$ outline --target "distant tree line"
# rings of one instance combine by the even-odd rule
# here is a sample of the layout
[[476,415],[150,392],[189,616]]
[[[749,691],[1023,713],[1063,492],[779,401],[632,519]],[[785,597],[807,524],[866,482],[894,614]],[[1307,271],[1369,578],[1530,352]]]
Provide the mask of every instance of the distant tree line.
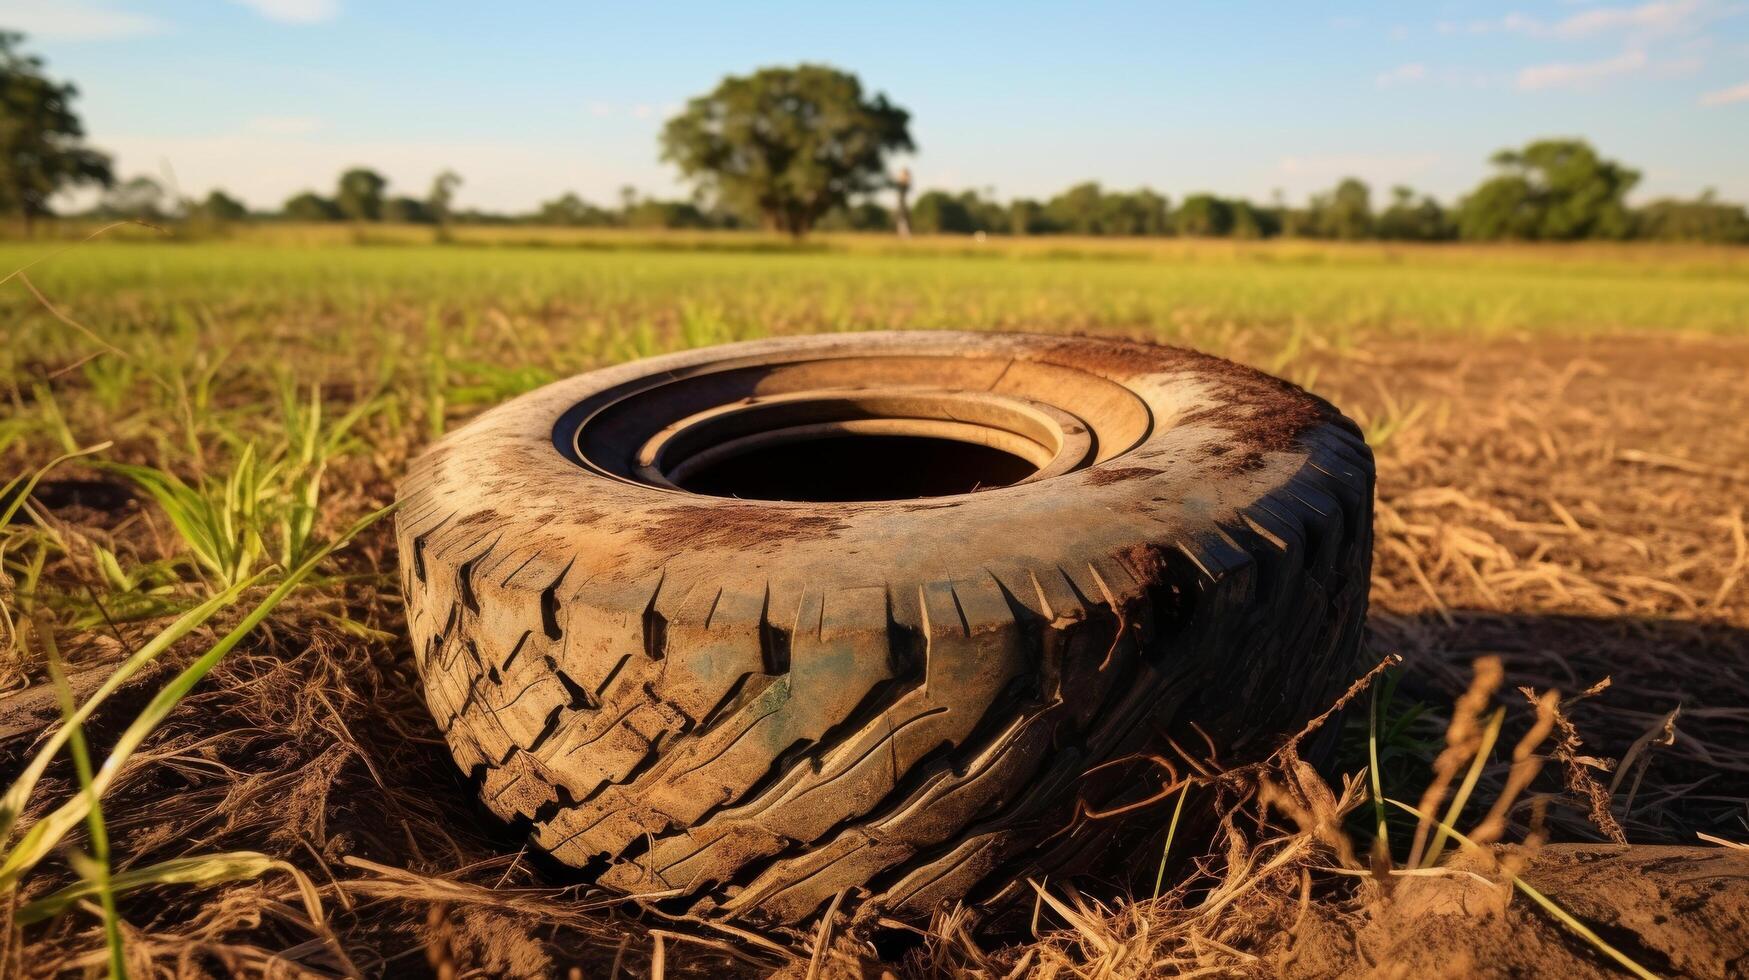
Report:
[[354,167],[341,173],[331,194],[306,189],[286,199],[278,210],[253,211],[223,190],[212,190],[204,199],[178,199],[159,181],[145,174],[112,184],[84,216],[95,219],[132,219],[152,223],[189,222],[214,226],[246,221],[339,222],[408,224],[444,227],[454,224],[656,229],[715,229],[747,227],[747,223],[727,212],[707,209],[692,201],[644,197],[631,187],[622,188],[617,206],[597,206],[570,192],[543,203],[534,211],[520,214],[454,209],[453,196],[462,179],[452,171],[441,172],[423,197],[390,193],[389,180],[370,168]]
[[[435,176],[423,196],[393,193],[385,176],[363,165],[341,172],[330,194],[308,189],[292,196],[275,211],[252,213],[237,199],[217,188],[200,199],[182,198],[148,175],[117,182],[108,156],[86,145],[82,125],[72,107],[76,87],[48,78],[40,58],[20,52],[21,36],[0,30],[0,212],[31,222],[51,214],[50,201],[62,190],[88,185],[104,189],[90,216],[220,226],[247,220],[422,224],[435,226],[441,239],[453,223],[680,229],[763,227],[799,236],[810,230],[896,231],[902,224],[883,202],[895,190],[900,208],[910,180],[888,175],[891,154],[915,151],[907,112],[880,94],[866,94],[856,76],[822,64],[760,69],[749,76],[730,76],[668,120],[659,138],[661,154],[696,188],[691,199],[663,200],[623,188],[615,205],[596,204],[567,192],[522,215],[457,210],[453,201],[462,178],[448,169]],[[997,198],[988,192],[927,190],[910,204],[908,228],[929,234],[1163,236],[1257,239],[1281,236],[1339,240],[1490,241],[1647,240],[1749,243],[1749,210],[1706,192],[1692,200],[1662,199],[1634,208],[1626,200],[1640,173],[1600,155],[1582,139],[1547,139],[1493,156],[1494,173],[1450,206],[1401,185],[1376,205],[1369,185],[1348,177],[1299,206],[1194,192],[1174,201],[1152,189],[1110,190],[1093,181],[1075,185],[1046,200]]]
[[333,194],[325,196],[313,190],[305,190],[287,199],[278,213],[264,216],[307,222],[337,221],[380,222],[445,226],[457,218],[453,208],[454,195],[463,179],[448,169],[437,174],[424,197],[390,194],[388,178],[367,167],[353,167],[339,174]]
[[[1544,140],[1494,156],[1495,173],[1450,207],[1405,185],[1392,188],[1388,198],[1375,204],[1373,190],[1360,178],[1346,178],[1297,207],[1278,200],[1265,204],[1207,193],[1192,193],[1175,202],[1149,188],[1116,192],[1093,182],[1079,184],[1043,201],[1020,197],[1003,202],[987,192],[928,190],[918,196],[911,210],[911,226],[921,234],[1172,236],[1248,239],[1287,237],[1338,240],[1436,241],[1503,241],[1649,240],[1749,244],[1749,212],[1743,205],[1719,201],[1711,190],[1692,200],[1662,199],[1634,208],[1625,201],[1640,174],[1600,155],[1581,140]],[[892,213],[873,201],[862,201],[828,214],[820,227],[887,231],[895,227]]]
[[1695,201],[1663,200],[1635,210],[1625,200],[1641,175],[1600,155],[1582,139],[1549,139],[1494,155],[1495,173],[1450,208],[1408,187],[1393,188],[1389,202],[1376,210],[1368,184],[1351,176],[1297,208],[1197,192],[1173,203],[1155,190],[1111,191],[1089,181],[1042,201],[1020,197],[1006,202],[976,191],[926,190],[906,215],[891,213],[879,202],[891,190],[902,209],[910,180],[888,176],[887,155],[916,150],[908,130],[909,114],[880,94],[866,95],[857,76],[826,66],[805,64],[790,68],[763,68],[747,76],[729,76],[669,120],[661,136],[662,158],[674,162],[702,199],[717,201],[729,212],[798,236],[815,227],[951,234],[1165,236],[1263,238],[1281,235],[1346,240],[1569,240],[1648,238],[1749,243],[1749,212],[1705,194]]
[[[1195,192],[1175,201],[1151,189],[1110,190],[1095,182],[1081,183],[1045,200],[1018,198],[1003,201],[988,192],[928,190],[911,203],[911,226],[919,234],[1052,235],[1258,239],[1281,237],[1351,241],[1501,241],[1647,240],[1704,243],[1749,243],[1749,210],[1707,192],[1692,200],[1663,199],[1632,208],[1624,200],[1639,174],[1599,156],[1583,141],[1541,141],[1494,157],[1498,171],[1451,207],[1402,185],[1376,205],[1371,187],[1358,178],[1346,178],[1299,206]],[[424,196],[392,194],[386,178],[361,166],[341,173],[331,194],[305,190],[287,199],[277,211],[254,212],[220,189],[200,199],[178,200],[152,177],[138,176],[112,184],[88,217],[220,225],[243,221],[378,222],[446,227],[453,224],[650,229],[731,229],[760,227],[760,220],[720,206],[645,196],[626,186],[612,204],[595,204],[574,193],[564,193],[523,214],[454,209],[451,202],[462,178],[447,170],[437,176]],[[895,212],[868,194],[827,210],[812,225],[822,231],[893,232]]]
[[[911,205],[911,227],[921,234],[1056,235],[1257,239],[1284,237],[1353,241],[1503,241],[1649,240],[1706,243],[1749,243],[1749,210],[1717,199],[1710,191],[1692,200],[1663,199],[1633,208],[1624,199],[1640,175],[1599,155],[1582,140],[1547,140],[1495,155],[1496,173],[1451,207],[1405,186],[1394,187],[1380,207],[1366,182],[1348,177],[1298,207],[1195,192],[1175,201],[1150,189],[1111,191],[1094,182],[1080,183],[1044,201],[1021,197],[1005,201],[979,191],[926,190]],[[89,216],[221,225],[250,219],[308,222],[378,222],[427,225],[478,224],[647,229],[728,229],[758,227],[761,221],[725,207],[643,196],[627,186],[612,205],[595,204],[568,192],[520,214],[454,210],[452,200],[461,178],[449,170],[437,175],[424,197],[393,194],[383,175],[362,166],[341,173],[330,195],[307,190],[292,196],[276,211],[250,214],[242,203],[219,189],[198,200],[175,201],[159,182],[141,175],[112,185]],[[894,212],[868,194],[827,209],[811,226],[826,231],[892,232],[896,225]]]

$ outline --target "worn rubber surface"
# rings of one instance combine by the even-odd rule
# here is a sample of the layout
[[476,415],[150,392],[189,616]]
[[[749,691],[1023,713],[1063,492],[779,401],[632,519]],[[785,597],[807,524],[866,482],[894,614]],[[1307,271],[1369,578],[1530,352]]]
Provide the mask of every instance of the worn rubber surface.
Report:
[[[1370,557],[1373,460],[1352,422],[1302,389],[1218,359],[1167,347],[1078,338],[909,332],[780,339],[686,352],[581,375],[520,397],[452,432],[417,461],[403,484],[397,534],[414,651],[436,723],[495,814],[530,825],[536,844],[618,891],[652,894],[699,913],[770,923],[806,922],[843,889],[844,908],[914,920],[957,898],[990,905],[1019,894],[1025,878],[1111,871],[1115,854],[1167,822],[1159,809],[1107,820],[1098,813],[1156,792],[1164,776],[1153,766],[1094,767],[1141,752],[1175,757],[1166,740],[1223,765],[1265,755],[1335,699],[1356,674]],[[704,496],[639,481],[611,407],[636,404],[642,430],[698,409],[729,377],[748,405],[844,377],[876,377],[884,390],[949,386],[1051,406],[1072,435],[1084,421],[1093,445],[1074,469],[1032,482],[950,496],[852,503],[756,501]]]

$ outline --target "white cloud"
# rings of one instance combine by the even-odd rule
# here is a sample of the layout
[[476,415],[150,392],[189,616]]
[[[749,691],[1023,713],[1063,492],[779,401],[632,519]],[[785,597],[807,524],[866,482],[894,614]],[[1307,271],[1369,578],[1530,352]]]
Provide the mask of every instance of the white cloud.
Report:
[[1699,97],[1699,104],[1705,106],[1718,106],[1742,102],[1749,102],[1749,81],[1737,85],[1705,93]]
[[262,116],[248,120],[243,127],[246,133],[270,136],[299,136],[313,133],[321,127],[321,120],[315,117],[305,116]]
[[1512,12],[1498,18],[1463,22],[1441,21],[1435,25],[1438,32],[1444,34],[1469,34],[1512,33],[1535,37],[1582,38],[1617,32],[1640,39],[1690,32],[1708,21],[1741,13],[1744,8],[1738,4],[1723,5],[1715,0],[1654,0],[1636,6],[1591,8],[1568,16],[1552,23],[1522,12]]
[[6,1],[0,3],[0,22],[31,37],[66,41],[105,40],[163,33],[169,25],[150,15],[104,7],[91,6],[76,0],[59,0],[55,3]]
[[1647,68],[1648,59],[1643,51],[1632,50],[1615,57],[1599,61],[1571,63],[1556,63],[1527,67],[1518,72],[1517,87],[1527,91],[1562,88],[1586,88],[1608,78],[1636,73]]
[[339,0],[236,0],[234,1],[253,10],[265,18],[283,23],[302,24],[319,23],[334,19],[339,13]]
[[1639,33],[1668,34],[1688,29],[1710,13],[1709,6],[1700,0],[1659,0],[1632,7],[1608,7],[1589,9],[1566,18],[1554,25],[1553,32],[1562,37],[1580,37],[1613,30],[1629,30]]
[[1396,67],[1378,75],[1375,80],[1378,87],[1387,88],[1421,81],[1427,77],[1427,69],[1425,65],[1420,63],[1407,63]]
[[1512,12],[1499,18],[1486,20],[1473,20],[1465,22],[1445,21],[1438,22],[1435,26],[1438,33],[1445,34],[1486,34],[1498,32],[1506,32],[1530,34],[1539,33],[1545,29],[1541,21],[1522,13]]

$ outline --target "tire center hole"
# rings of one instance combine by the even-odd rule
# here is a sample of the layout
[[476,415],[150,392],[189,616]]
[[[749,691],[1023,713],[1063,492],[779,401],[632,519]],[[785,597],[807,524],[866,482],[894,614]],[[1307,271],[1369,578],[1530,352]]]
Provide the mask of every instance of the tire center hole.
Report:
[[1018,483],[1037,472],[1040,467],[1021,457],[987,445],[931,436],[846,433],[756,445],[696,468],[675,480],[681,488],[697,494],[748,499],[820,502],[897,500],[960,494]]

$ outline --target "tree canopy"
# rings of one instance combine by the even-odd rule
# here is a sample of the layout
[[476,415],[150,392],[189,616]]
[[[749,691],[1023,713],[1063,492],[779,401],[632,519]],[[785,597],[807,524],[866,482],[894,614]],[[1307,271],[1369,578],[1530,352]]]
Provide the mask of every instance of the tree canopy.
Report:
[[826,66],[805,64],[792,68],[762,68],[751,75],[726,77],[711,93],[692,99],[681,113],[666,122],[661,138],[662,158],[675,164],[701,191],[734,210],[759,218],[765,225],[800,237],[833,208],[844,206],[853,194],[865,193],[885,184],[887,155],[915,149],[908,129],[909,114],[879,94],[867,98],[857,76]]
[[368,168],[356,167],[342,173],[339,179],[334,203],[342,215],[353,220],[366,221],[377,221],[383,218],[387,181],[383,176]]
[[1590,238],[1615,239],[1628,237],[1634,230],[1633,216],[1625,197],[1640,179],[1640,173],[1598,155],[1588,142],[1571,138],[1535,141],[1519,150],[1502,150],[1491,160],[1501,173],[1485,181],[1460,204],[1457,223],[1464,239],[1576,240]]
[[1048,225],[1055,229],[1077,234],[1138,236],[1166,234],[1171,226],[1168,199],[1145,187],[1133,192],[1106,191],[1096,182],[1086,182],[1070,188],[1054,197],[1044,205],[1043,213]]
[[1400,185],[1393,188],[1391,204],[1378,215],[1374,228],[1377,237],[1387,240],[1414,241],[1437,241],[1449,239],[1455,236],[1456,231],[1446,210],[1431,196],[1422,196],[1418,201],[1412,188]]
[[243,203],[222,190],[214,189],[193,210],[195,216],[210,223],[223,224],[245,220],[248,216],[248,209]]
[[456,189],[462,184],[462,178],[452,170],[445,169],[434,178],[425,202],[425,206],[432,219],[439,224],[447,224],[451,217],[453,201]]
[[0,212],[22,215],[28,227],[36,218],[50,214],[49,200],[66,187],[94,184],[107,187],[114,181],[108,156],[85,145],[83,125],[71,106],[78,93],[74,84],[57,82],[46,77],[41,59],[21,52],[22,34],[0,31]]
[[1749,212],[1741,205],[1717,201],[1714,190],[1708,189],[1693,201],[1662,199],[1653,202],[1640,209],[1635,233],[1642,238],[1667,241],[1749,243]]
[[282,213],[291,220],[313,222],[337,220],[342,216],[334,202],[310,191],[304,191],[288,199],[282,206]]
[[1178,234],[1195,237],[1211,237],[1228,235],[1234,230],[1233,204],[1212,194],[1198,193],[1187,196],[1182,202],[1175,216],[1174,226]]
[[941,190],[933,190],[920,195],[911,208],[911,218],[914,229],[922,233],[970,234],[982,232],[1006,231],[1007,215],[999,204],[981,196],[976,191],[968,190],[956,195]]
[[1369,186],[1361,180],[1351,177],[1342,179],[1331,192],[1313,196],[1310,207],[1312,231],[1319,237],[1341,240],[1356,240],[1372,237],[1374,230]]

